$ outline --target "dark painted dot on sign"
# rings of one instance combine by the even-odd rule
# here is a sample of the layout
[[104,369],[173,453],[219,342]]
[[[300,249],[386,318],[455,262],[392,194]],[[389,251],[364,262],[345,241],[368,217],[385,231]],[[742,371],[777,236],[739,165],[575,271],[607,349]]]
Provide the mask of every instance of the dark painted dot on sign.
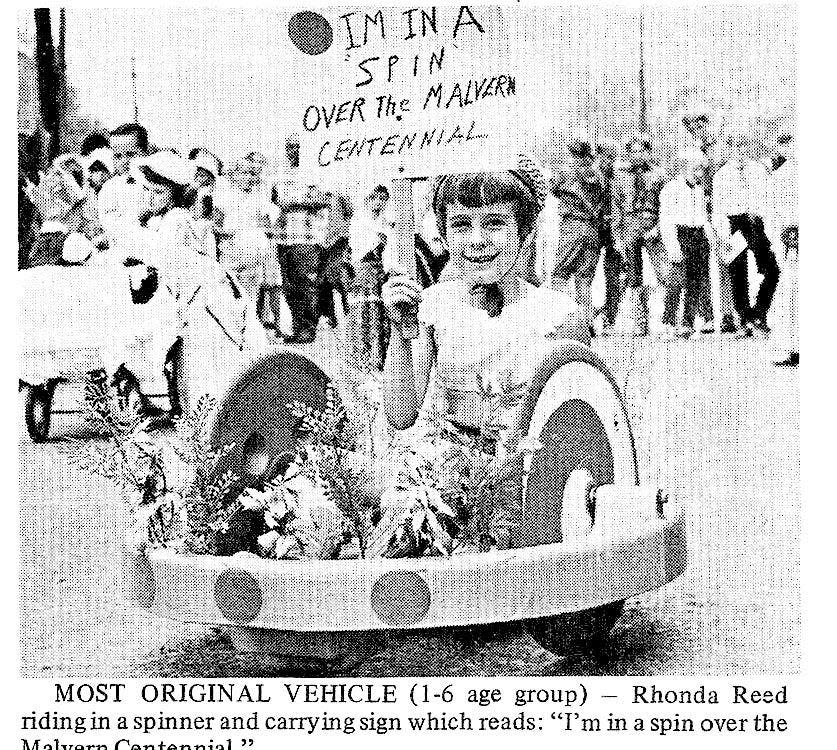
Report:
[[401,115],[397,115],[395,119],[400,122],[402,120],[402,116]]
[[128,591],[128,599],[132,603],[145,608],[150,608],[154,601],[156,590],[154,574],[149,561],[145,554],[137,552],[132,552],[127,555],[125,572]]
[[320,55],[329,49],[333,42],[333,30],[328,20],[321,15],[311,11],[300,11],[291,17],[288,27],[288,34],[293,44],[302,52],[309,55]]
[[227,619],[237,622],[251,622],[259,615],[263,602],[262,592],[256,579],[249,572],[239,569],[228,569],[219,575],[214,585],[214,596],[218,608]]
[[399,627],[414,624],[423,619],[429,610],[431,599],[428,584],[419,574],[411,571],[390,571],[379,577],[372,587],[371,602],[373,609],[381,620],[386,624]]

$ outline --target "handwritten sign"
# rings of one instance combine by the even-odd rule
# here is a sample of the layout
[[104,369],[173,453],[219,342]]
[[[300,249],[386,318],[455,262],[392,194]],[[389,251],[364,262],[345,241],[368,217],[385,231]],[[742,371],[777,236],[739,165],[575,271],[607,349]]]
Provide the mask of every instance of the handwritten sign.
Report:
[[511,40],[523,38],[514,31],[520,19],[517,8],[464,5],[407,9],[363,7],[356,10],[332,9],[318,13],[304,11],[291,18],[288,32],[299,53],[318,56],[320,76],[298,83],[310,89],[309,101],[297,114],[303,167],[317,175],[373,175],[378,179],[425,176],[448,172],[495,168],[508,163],[512,154],[521,149],[520,125],[525,83],[518,68],[519,50],[511,50]]

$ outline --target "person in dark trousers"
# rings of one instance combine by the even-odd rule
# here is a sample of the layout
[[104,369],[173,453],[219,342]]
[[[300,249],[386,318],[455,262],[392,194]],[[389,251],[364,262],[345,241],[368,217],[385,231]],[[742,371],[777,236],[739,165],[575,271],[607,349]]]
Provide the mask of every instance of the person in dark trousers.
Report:
[[624,277],[621,281],[622,293],[614,331],[626,336],[643,336],[648,334],[648,288],[644,286],[643,249],[647,252],[649,259],[660,282],[667,283],[664,254],[659,235],[659,196],[666,179],[665,173],[653,160],[650,136],[645,133],[635,133],[626,142],[624,156],[615,162],[611,196],[611,223],[615,246],[624,266]]
[[[756,333],[766,336],[769,332],[766,319],[779,278],[779,268],[766,235],[763,216],[767,199],[768,174],[765,167],[747,155],[748,138],[741,134],[734,134],[729,140],[731,155],[729,161],[716,172],[713,181],[713,201],[712,222],[723,246],[722,253],[726,259],[731,281],[733,301],[742,326],[742,336],[750,336]],[[754,306],[750,302],[747,262],[747,250],[753,253],[756,265],[763,279],[757,293]]]
[[[717,127],[711,122],[711,112],[708,106],[698,106],[685,114],[682,120],[685,129],[693,141],[692,145],[699,150],[705,158],[704,176],[702,182],[707,198],[707,211],[711,218],[712,204],[712,186],[714,175],[726,160],[725,155],[726,146],[717,135]],[[708,277],[702,288],[699,305],[699,314],[704,320],[703,333],[716,330],[715,319],[716,315],[720,315],[720,323],[717,330],[721,333],[736,333],[738,329],[736,325],[729,272],[725,264],[717,262],[714,257],[709,261],[714,264],[717,271],[720,295],[719,310],[713,310],[711,283]]]
[[327,318],[334,319],[333,302],[324,302],[325,292],[321,290],[321,274],[326,264],[328,256],[326,249],[315,243],[278,245],[279,261],[283,274],[285,297],[292,316],[293,333],[284,340],[289,343],[309,343],[314,341],[318,322],[324,307]]
[[585,136],[570,140],[560,166],[556,168],[550,187],[555,198],[560,222],[556,245],[553,249],[552,265],[549,282],[552,289],[570,294],[580,306],[589,327],[593,321],[591,286],[600,254],[601,226],[604,209],[605,192],[599,172],[595,168],[595,159],[591,144]]
[[333,297],[333,284],[326,281],[329,257],[328,249],[322,243],[318,227],[320,216],[327,205],[325,195],[315,187],[294,186],[286,188],[277,197],[277,204],[282,211],[277,227],[279,240],[277,250],[285,298],[291,313],[292,333],[284,339],[290,343],[309,343],[314,340],[319,319],[324,314],[332,324],[336,324]]
[[354,214],[350,230],[351,284],[349,291],[349,333],[353,355],[373,369],[382,370],[389,332],[381,298],[381,289],[385,279],[384,254],[387,248],[387,236],[390,230],[385,210],[391,194],[385,185],[377,185],[364,195],[358,211]]
[[[695,149],[690,149],[678,154],[679,175],[665,184],[660,195],[660,231],[670,265],[669,280],[665,294],[663,320],[663,330],[666,337],[690,337],[694,332],[694,325],[702,288],[709,282],[709,238],[714,236],[706,209],[706,199],[702,181],[705,171],[705,158],[701,152]],[[682,290],[684,298],[683,323],[679,328],[676,319]]]

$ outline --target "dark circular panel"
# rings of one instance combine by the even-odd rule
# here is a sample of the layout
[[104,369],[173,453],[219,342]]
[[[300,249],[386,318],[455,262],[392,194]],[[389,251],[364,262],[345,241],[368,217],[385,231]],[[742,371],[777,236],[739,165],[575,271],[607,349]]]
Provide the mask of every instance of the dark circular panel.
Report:
[[517,547],[556,543],[562,541],[560,524],[563,493],[568,478],[575,469],[584,468],[592,475],[594,486],[614,483],[614,461],[612,449],[605,428],[595,410],[588,402],[578,399],[571,399],[562,403],[550,416],[541,432],[540,439],[544,447],[534,455],[528,480],[524,520],[513,541],[513,546]]
[[156,591],[156,585],[153,570],[145,553],[126,553],[125,568],[125,576],[128,592],[128,600],[132,603],[142,607],[149,608],[153,605]]
[[321,15],[311,11],[304,11],[293,14],[288,25],[288,34],[293,44],[302,52],[312,56],[322,54],[330,48],[333,42],[333,30],[328,20]]
[[222,401],[212,430],[212,444],[217,448],[233,444],[233,449],[219,461],[216,472],[232,471],[239,477],[243,486],[253,486],[270,479],[295,455],[297,435],[297,420],[290,414],[287,405],[297,400],[317,410],[324,408],[327,376],[310,360],[292,351],[281,350],[267,355],[258,360],[236,381]]
[[404,627],[418,622],[426,616],[429,610],[431,599],[428,584],[419,574],[411,571],[391,571],[379,577],[372,587],[371,602],[373,609],[380,619],[388,625]]
[[239,569],[228,569],[219,575],[214,585],[214,595],[217,606],[223,615],[229,620],[237,622],[251,622],[259,615],[263,602],[262,592],[256,579],[249,572]]

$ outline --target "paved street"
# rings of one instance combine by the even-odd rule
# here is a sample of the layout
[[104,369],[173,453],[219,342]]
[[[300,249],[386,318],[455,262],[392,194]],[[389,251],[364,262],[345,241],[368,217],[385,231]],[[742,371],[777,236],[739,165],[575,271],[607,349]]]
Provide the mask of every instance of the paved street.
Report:
[[[689,342],[605,339],[595,345],[623,385],[636,438],[642,481],[671,489],[686,507],[691,559],[686,574],[666,587],[629,602],[613,633],[611,648],[602,661],[556,658],[514,627],[390,636],[382,651],[351,671],[358,676],[416,675],[701,674],[772,674],[798,671],[800,655],[799,545],[800,541],[798,371],[771,367],[763,341],[708,337]],[[27,676],[168,677],[220,677],[271,675],[289,672],[234,652],[226,635],[201,626],[186,626],[125,609],[120,596],[118,547],[124,521],[121,501],[106,483],[79,472],[66,457],[67,444],[32,445],[21,426],[20,454],[22,666]]]

